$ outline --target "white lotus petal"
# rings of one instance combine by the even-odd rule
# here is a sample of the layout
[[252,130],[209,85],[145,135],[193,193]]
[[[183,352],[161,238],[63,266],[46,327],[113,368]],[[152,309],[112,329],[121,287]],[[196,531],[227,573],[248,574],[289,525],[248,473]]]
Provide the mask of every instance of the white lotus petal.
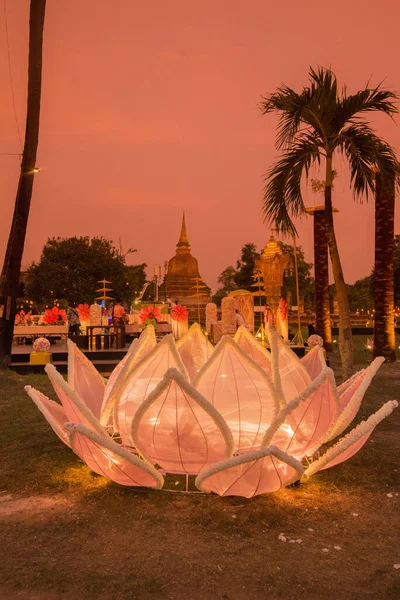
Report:
[[78,348],[71,340],[67,340],[68,356],[68,382],[71,387],[78,395],[81,399],[97,418],[99,418],[103,401],[105,386],[105,380],[100,374],[88,358]]
[[132,486],[144,486],[159,489],[163,486],[164,479],[160,473],[146,461],[141,459],[114,442],[110,437],[106,439],[97,433],[80,424],[65,423],[65,427],[69,431],[71,447],[78,456],[97,474],[104,476],[121,485]]
[[[123,361],[117,367],[112,374],[108,382],[104,395],[104,399],[102,407],[100,420],[103,425],[107,425],[114,410],[119,401],[120,397],[128,378],[135,367],[155,348],[157,344],[154,326],[148,325],[139,338],[138,342],[132,342],[128,352]],[[114,429],[116,428],[114,423]]]
[[43,415],[59,438],[68,446],[70,446],[68,434],[64,426],[67,420],[66,414],[64,408],[59,404],[51,400],[41,393],[41,392],[30,386],[25,386],[25,390]]
[[159,465],[168,472],[197,474],[204,466],[231,456],[233,452],[234,444],[233,438],[228,426],[217,410],[190,385],[176,369],[169,369],[164,378],[138,409],[132,424],[132,439],[137,450],[152,463]]
[[303,468],[300,462],[275,447],[271,447],[247,452],[229,459],[222,461],[203,470],[196,479],[196,486],[201,490],[207,492],[214,492],[221,496],[241,496],[249,498],[265,493],[273,492],[299,479],[303,473]]
[[159,344],[138,363],[132,369],[124,382],[115,408],[114,417],[115,429],[119,431],[123,444],[129,446],[133,445],[131,434],[132,421],[138,408],[146,398],[156,387],[163,378],[167,370],[172,367],[177,369],[187,381],[188,376],[185,368],[177,351],[174,340],[172,335],[166,335]]
[[211,356],[214,350],[214,348],[202,331],[201,327],[198,323],[194,323],[185,334],[185,335],[176,342],[177,349],[189,375],[190,381],[194,380],[200,370]]
[[361,423],[335,445],[328,450],[322,457],[312,463],[305,472],[305,476],[309,477],[317,472],[321,470],[326,469],[341,463],[355,455],[366,442],[374,429],[382,420],[391,414],[398,405],[397,401],[390,401],[383,405],[377,412]]
[[244,450],[259,445],[265,430],[271,423],[278,413],[279,403],[271,382],[264,370],[248,357],[230,337],[224,336],[219,343],[210,359],[199,373],[193,385],[220,413],[226,421],[234,436],[236,450]]

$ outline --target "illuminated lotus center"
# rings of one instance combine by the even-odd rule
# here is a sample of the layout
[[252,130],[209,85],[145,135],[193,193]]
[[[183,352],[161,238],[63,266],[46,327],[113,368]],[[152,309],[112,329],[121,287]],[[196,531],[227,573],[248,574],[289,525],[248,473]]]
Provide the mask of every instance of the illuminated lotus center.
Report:
[[[350,458],[363,446],[377,424],[397,406],[397,401],[391,401],[341,439],[339,438],[356,416],[367,388],[384,358],[379,358],[337,388],[332,370],[326,366],[322,349],[316,345],[301,361],[274,331],[269,332],[270,351],[266,350],[244,327],[239,328],[234,338],[225,335],[214,348],[203,333],[197,323],[176,343],[171,335],[157,343],[153,326],[148,326],[139,339],[132,343],[126,355],[106,382],[72,342],[68,342],[68,383],[51,364],[45,368],[61,404],[51,401],[29,385],[26,390],[60,438],[95,472],[123,485],[163,488],[165,473],[196,475],[195,485],[203,492],[250,497],[273,491]],[[320,446],[339,439],[320,457],[315,458]]]

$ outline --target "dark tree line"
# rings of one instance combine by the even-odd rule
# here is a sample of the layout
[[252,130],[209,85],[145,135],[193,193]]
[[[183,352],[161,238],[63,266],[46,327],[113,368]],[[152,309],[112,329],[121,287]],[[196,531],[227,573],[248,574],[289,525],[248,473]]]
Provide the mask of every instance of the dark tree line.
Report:
[[25,297],[39,305],[51,304],[56,300],[64,300],[77,303],[92,303],[95,297],[101,295],[97,290],[103,287],[98,282],[104,278],[112,283],[108,287],[113,288],[109,295],[130,303],[141,289],[146,281],[145,264],[128,266],[125,261],[125,257],[114,246],[111,240],[100,237],[73,237],[69,238],[53,238],[48,240],[43,249],[40,260],[29,267],[25,276]]

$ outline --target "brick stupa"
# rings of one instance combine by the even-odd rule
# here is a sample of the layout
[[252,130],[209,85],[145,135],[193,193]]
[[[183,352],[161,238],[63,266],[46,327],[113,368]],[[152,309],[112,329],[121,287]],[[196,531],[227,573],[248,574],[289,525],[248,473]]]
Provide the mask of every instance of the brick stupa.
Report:
[[166,295],[173,301],[186,305],[190,310],[190,316],[191,320],[195,318],[195,311],[197,311],[198,301],[196,296],[198,288],[199,296],[199,305],[203,314],[205,306],[209,300],[211,291],[202,280],[199,270],[197,259],[192,255],[186,229],[185,214],[183,212],[182,226],[179,240],[177,246],[175,256],[169,259],[167,275],[164,281],[163,287],[166,286]]

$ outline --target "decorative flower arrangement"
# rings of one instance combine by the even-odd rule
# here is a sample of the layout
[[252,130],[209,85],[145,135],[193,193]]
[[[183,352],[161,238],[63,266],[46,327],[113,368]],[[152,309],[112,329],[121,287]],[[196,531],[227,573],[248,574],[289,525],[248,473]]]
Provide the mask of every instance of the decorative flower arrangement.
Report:
[[56,306],[55,306],[51,309],[46,309],[44,314],[43,321],[46,324],[55,324],[59,321],[58,316],[60,316],[63,323],[67,322],[67,316],[65,310],[60,308]]
[[143,307],[139,316],[141,321],[145,326],[150,325],[154,325],[158,322],[162,320],[161,309],[153,305],[148,307]]
[[178,304],[172,308],[171,313],[171,317],[174,321],[181,322],[188,320],[189,312],[185,305]]
[[313,348],[316,346],[323,348],[323,338],[317,334],[314,334],[310,336],[307,341],[309,348]]
[[49,340],[43,337],[40,337],[35,340],[32,347],[34,352],[48,352],[50,348],[50,344]]
[[77,309],[80,321],[86,321],[90,320],[90,309],[88,304],[78,304]]
[[[270,352],[261,346],[245,327],[240,327],[233,338],[225,335],[214,349],[197,323],[175,344],[173,336],[166,336],[157,344],[154,328],[149,325],[105,383],[94,367],[72,342],[68,341],[68,383],[51,364],[45,368],[62,405],[50,400],[28,385],[26,390],[60,438],[94,471],[124,485],[161,488],[164,484],[163,473],[196,475],[195,484],[201,491],[248,497],[275,491],[303,477],[308,478],[320,470],[332,467],[352,457],[365,443],[378,423],[392,412],[397,405],[396,401],[388,401],[378,411],[356,427],[343,438],[339,438],[356,416],[367,388],[384,358],[379,358],[337,388],[332,370],[326,367],[322,348],[317,344],[301,361],[274,330],[269,330]],[[318,449],[334,440],[334,444],[319,457]],[[112,439],[118,433],[121,444]]]

